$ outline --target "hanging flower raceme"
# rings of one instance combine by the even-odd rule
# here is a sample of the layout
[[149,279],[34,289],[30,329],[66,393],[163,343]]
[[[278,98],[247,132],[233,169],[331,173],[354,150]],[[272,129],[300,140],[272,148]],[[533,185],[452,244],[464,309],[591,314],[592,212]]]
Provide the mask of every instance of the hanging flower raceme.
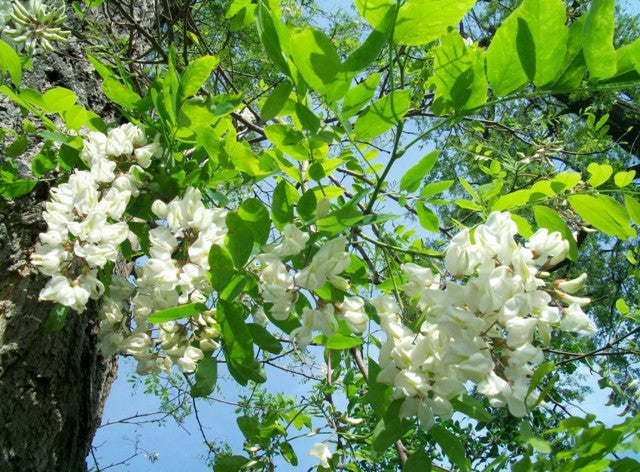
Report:
[[[53,301],[79,312],[83,312],[89,299],[99,299],[106,289],[98,278],[98,271],[117,258],[119,245],[129,236],[128,226],[123,220],[124,211],[132,195],[137,195],[142,184],[139,178],[145,172],[138,164],[149,167],[151,157],[160,155],[162,150],[157,142],[148,144],[143,131],[134,125],[126,124],[105,134],[98,132],[91,132],[86,136],[80,156],[89,167],[90,171],[76,170],[67,181],[53,188],[43,216],[48,225],[47,232],[40,234],[40,244],[30,260],[42,273],[52,277],[40,293],[40,300]],[[135,153],[139,151],[148,156],[142,163]]]
[[557,264],[567,256],[569,246],[559,233],[541,229],[523,246],[516,242],[517,228],[508,213],[495,212],[489,216],[486,224],[478,226],[472,234],[466,228],[452,239],[445,256],[445,267],[452,279],[442,280],[429,269],[406,263],[403,268],[407,281],[403,287],[404,293],[418,301],[417,306],[425,315],[425,320],[416,334],[402,323],[399,306],[389,297],[384,296],[374,300],[387,339],[380,351],[381,372],[377,380],[394,388],[393,398],[405,399],[400,413],[403,417],[418,416],[425,430],[433,425],[435,417],[449,418],[454,413],[450,400],[466,391],[469,383],[476,385],[478,392],[488,396],[492,407],[507,406],[513,416],[524,416],[537,399],[536,391],[529,392],[530,378],[544,358],[540,345],[549,342],[554,328],[586,335],[595,333],[596,327],[581,309],[577,301],[588,303],[589,299],[570,296],[587,280],[585,274],[572,281],[560,281],[549,286],[541,276],[542,270]]

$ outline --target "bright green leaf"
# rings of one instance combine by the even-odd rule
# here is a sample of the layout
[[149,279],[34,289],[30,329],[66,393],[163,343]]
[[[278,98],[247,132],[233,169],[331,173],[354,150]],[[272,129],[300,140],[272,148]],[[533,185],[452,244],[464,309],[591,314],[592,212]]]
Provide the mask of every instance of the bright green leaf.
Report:
[[447,32],[448,27],[457,25],[463,17],[475,4],[477,0],[408,0],[399,8],[394,31],[394,41],[411,46],[427,44],[438,39]]
[[617,68],[617,61],[616,52],[613,44],[614,34],[614,0],[592,0],[590,9],[585,20],[583,28],[583,47],[584,55],[589,72],[591,80],[602,80],[615,75]]
[[200,303],[192,303],[190,304],[182,305],[161,310],[155,312],[149,316],[148,321],[151,323],[162,323],[188,317],[197,315],[207,310],[206,304]]
[[276,117],[280,113],[289,97],[291,93],[293,86],[290,82],[285,80],[277,85],[273,91],[269,95],[263,104],[261,110],[261,116],[262,120],[267,121]]
[[591,186],[597,187],[605,183],[609,179],[613,172],[613,167],[607,164],[590,163],[587,169],[590,174],[590,177],[588,181]]
[[184,72],[179,84],[178,95],[178,103],[180,103],[190,96],[195,95],[206,82],[215,68],[217,67],[220,61],[216,56],[206,55],[195,60],[190,63]]
[[630,171],[625,171],[617,172],[614,176],[614,183],[620,188],[628,186],[634,179],[636,173],[634,169]]
[[343,118],[349,118],[355,115],[371,100],[380,81],[381,77],[380,73],[375,73],[370,75],[363,81],[356,86],[350,89],[345,96],[341,108]]
[[416,203],[416,210],[419,222],[421,226],[431,232],[438,233],[439,231],[439,220],[436,214],[428,208],[421,202]]
[[60,304],[56,303],[53,307],[49,313],[42,326],[42,330],[46,333],[52,333],[58,331],[64,327],[66,320],[68,314],[69,308]]
[[373,103],[361,114],[355,123],[354,128],[355,134],[357,139],[364,140],[371,139],[384,133],[400,122],[408,110],[410,105],[411,97],[411,91],[407,89],[405,90],[396,90]]
[[434,167],[438,157],[438,151],[436,150],[431,152],[424,157],[415,165],[408,170],[403,176],[400,181],[400,190],[402,191],[413,192],[417,190],[422,182],[423,179]]

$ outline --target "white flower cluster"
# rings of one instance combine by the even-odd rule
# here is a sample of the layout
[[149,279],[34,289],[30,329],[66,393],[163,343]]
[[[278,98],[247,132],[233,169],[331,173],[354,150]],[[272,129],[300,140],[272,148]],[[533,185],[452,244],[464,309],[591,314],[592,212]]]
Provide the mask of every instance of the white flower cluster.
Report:
[[122,221],[125,209],[131,197],[138,194],[141,183],[138,177],[145,172],[138,164],[148,168],[151,157],[160,154],[161,149],[158,143],[147,144],[143,131],[134,125],[126,124],[105,134],[97,132],[88,133],[80,156],[90,167],[90,171],[76,170],[65,183],[53,188],[43,216],[48,225],[48,230],[40,235],[41,244],[31,258],[32,262],[42,273],[52,277],[40,293],[40,299],[53,301],[80,312],[84,310],[89,299],[98,299],[104,292],[104,287],[97,277],[98,271],[110,261],[115,262],[118,252],[118,247],[129,235],[128,225]]
[[[535,390],[527,397],[532,374],[543,359],[543,352],[536,340],[536,332],[541,343],[549,343],[553,327],[582,334],[593,334],[597,329],[579,307],[590,300],[569,295],[580,288],[586,279],[584,275],[573,281],[560,281],[549,287],[541,277],[541,269],[557,264],[567,256],[569,245],[559,234],[540,229],[523,247],[516,242],[517,227],[508,213],[495,212],[473,232],[473,239],[468,229],[463,230],[451,240],[445,259],[445,266],[453,280],[442,280],[429,269],[407,263],[402,267],[408,281],[402,288],[407,295],[417,300],[418,309],[427,317],[416,334],[402,322],[398,305],[389,297],[384,296],[374,300],[387,339],[381,348],[380,361],[382,370],[376,380],[394,387],[393,398],[405,398],[400,414],[404,417],[417,415],[425,430],[433,425],[435,415],[448,419],[453,412],[450,400],[467,390],[467,383],[475,383],[478,392],[488,396],[492,407],[507,406],[513,416],[522,417],[537,398]],[[568,307],[558,308],[564,302]]]
[[[300,254],[309,239],[309,235],[301,231],[290,223],[282,230],[282,242],[267,247],[267,251],[256,258],[258,265],[260,292],[264,301],[272,304],[271,315],[277,320],[285,320],[294,309],[297,293],[301,288],[312,292],[320,288],[328,281],[339,289],[345,290],[349,288],[348,281],[339,275],[351,264],[350,254],[345,250],[346,240],[343,236],[327,241],[314,256],[308,265],[294,275],[281,259]],[[359,297],[345,297],[343,302],[336,305],[326,304],[314,309],[307,307],[303,308],[301,326],[290,333],[302,349],[311,342],[313,332],[318,331],[327,336],[332,336],[337,332],[339,320],[344,320],[352,332],[363,333],[370,318],[364,313],[364,301]]]
[[[215,318],[215,311],[210,311],[189,319],[185,324],[170,322],[160,324],[156,340],[152,336],[152,325],[146,320],[153,312],[189,303],[206,303],[212,290],[207,277],[209,266],[208,255],[213,244],[223,245],[227,229],[225,221],[226,211],[221,209],[211,209],[204,207],[200,190],[188,188],[183,198],[174,198],[168,205],[157,199],[152,206],[152,211],[168,226],[158,226],[149,232],[150,257],[138,270],[138,276],[136,280],[137,292],[131,300],[134,326],[121,343],[123,353],[135,356],[138,361],[138,373],[148,373],[163,370],[169,371],[174,363],[184,372],[194,372],[197,362],[203,358],[203,351],[216,349],[219,332]],[[193,346],[197,342],[201,348]]]

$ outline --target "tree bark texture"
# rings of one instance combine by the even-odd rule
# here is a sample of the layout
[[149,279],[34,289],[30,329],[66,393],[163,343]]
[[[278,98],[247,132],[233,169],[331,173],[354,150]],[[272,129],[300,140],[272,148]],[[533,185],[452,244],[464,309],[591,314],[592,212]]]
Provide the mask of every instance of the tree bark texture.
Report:
[[[111,385],[117,374],[117,358],[102,358],[97,348],[98,321],[95,311],[90,309],[79,315],[70,310],[64,327],[60,331],[48,334],[43,332],[42,326],[52,307],[52,303],[38,302],[38,296],[47,279],[30,266],[29,257],[36,247],[38,234],[47,228],[42,216],[49,185],[41,182],[31,194],[12,202],[0,199],[0,472],[53,471],[75,472],[87,470],[86,459],[95,432],[100,423],[103,407]],[[86,25],[73,16],[73,10],[69,5],[67,25],[73,29],[74,34],[68,43],[60,45],[56,52],[35,56],[33,71],[25,71],[24,85],[43,92],[52,87],[61,86],[72,90],[78,95],[78,101],[108,120],[115,119],[115,109],[102,94],[98,75],[94,72],[85,55]],[[0,96],[0,126],[20,131],[23,117],[18,107]],[[143,27],[149,27],[153,14],[153,1],[130,2],[129,11]],[[85,19],[99,24],[111,24],[119,18],[107,1],[99,10],[89,10]],[[19,159],[20,173],[29,174],[31,158],[37,153],[39,143],[33,142],[26,156]],[[130,51],[140,53],[147,45],[130,41]],[[120,36],[130,34],[120,28]],[[0,153],[0,164],[4,158]]]

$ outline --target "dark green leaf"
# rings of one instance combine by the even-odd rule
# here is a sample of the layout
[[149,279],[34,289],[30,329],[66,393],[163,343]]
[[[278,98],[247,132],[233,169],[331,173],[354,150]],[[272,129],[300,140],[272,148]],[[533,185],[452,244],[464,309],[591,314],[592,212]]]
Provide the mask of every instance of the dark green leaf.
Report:
[[277,184],[273,194],[271,213],[274,226],[280,230],[282,230],[286,224],[293,222],[294,198],[294,194],[297,195],[297,192],[286,180],[282,180]]
[[251,225],[240,216],[239,212],[230,212],[225,219],[228,230],[225,240],[225,244],[228,249],[236,268],[242,269],[252,252],[254,241],[253,231]]
[[267,121],[276,117],[280,112],[284,106],[290,95],[293,87],[291,83],[285,80],[276,87],[267,98],[261,108],[261,117],[263,121]]
[[466,471],[470,469],[469,461],[466,458],[464,446],[456,436],[448,430],[438,425],[435,425],[429,431],[430,435],[440,447],[451,463],[457,466],[461,470]]
[[296,207],[297,213],[300,218],[304,221],[308,221],[312,220],[315,216],[317,201],[314,190],[310,189],[305,192],[300,199]]
[[431,472],[431,460],[425,451],[421,449],[412,454],[402,468],[402,472]]
[[284,442],[279,444],[280,451],[283,456],[287,462],[294,466],[298,466],[298,459],[295,453],[293,448],[289,442]]
[[288,76],[291,75],[288,64],[283,55],[283,50],[279,34],[284,36],[286,32],[277,14],[269,9],[263,1],[259,1],[256,13],[256,22],[258,35],[270,60],[281,72]]
[[213,289],[220,292],[228,285],[235,273],[235,271],[232,258],[226,249],[216,244],[213,244],[208,255],[208,260],[210,268],[208,272],[209,281]]
[[410,423],[406,420],[401,420],[399,413],[405,399],[398,399],[391,403],[388,407],[383,419],[378,422],[373,432],[372,443],[372,450],[376,455],[380,455],[389,447],[402,437],[410,429]]
[[492,417],[479,401],[468,395],[464,394],[459,397],[451,399],[450,401],[454,409],[478,421],[488,423],[492,421]]
[[254,342],[257,345],[261,348],[273,354],[279,354],[282,350],[282,345],[274,336],[261,325],[253,323],[248,323],[247,326],[250,332]]
[[199,362],[195,375],[195,383],[191,388],[191,395],[194,397],[205,397],[212,393],[215,387],[217,380],[217,362],[215,358],[210,357],[206,357]]

